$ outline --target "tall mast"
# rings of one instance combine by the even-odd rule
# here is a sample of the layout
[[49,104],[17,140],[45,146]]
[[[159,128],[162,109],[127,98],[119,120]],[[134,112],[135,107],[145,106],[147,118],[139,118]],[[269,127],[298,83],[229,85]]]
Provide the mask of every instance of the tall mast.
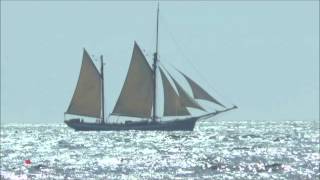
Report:
[[101,75],[102,91],[101,89],[102,93],[102,111],[101,124],[104,124],[105,122],[104,107],[104,80],[103,65],[104,65],[103,61],[103,57],[102,55],[100,56],[101,62]]
[[156,110],[156,97],[157,93],[156,95],[157,90],[156,92],[157,79],[156,77],[158,57],[158,34],[159,18],[159,2],[158,0],[157,13],[157,24],[156,28],[157,26],[156,33],[156,52],[154,54],[153,72],[154,86],[154,90],[153,88],[154,92],[153,107],[153,114],[152,121],[155,122],[157,117]]

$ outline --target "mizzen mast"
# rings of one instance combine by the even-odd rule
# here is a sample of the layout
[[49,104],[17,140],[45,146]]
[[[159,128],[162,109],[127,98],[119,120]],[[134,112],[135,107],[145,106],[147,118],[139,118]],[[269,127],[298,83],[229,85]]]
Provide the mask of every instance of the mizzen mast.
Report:
[[158,0],[157,13],[157,18],[156,35],[156,50],[154,54],[153,72],[153,80],[154,84],[153,88],[154,94],[153,92],[154,97],[153,98],[153,114],[152,121],[155,122],[157,117],[156,111],[157,107],[156,99],[157,93],[156,94],[157,86],[157,76],[156,78],[157,71],[158,55],[158,35],[159,19],[159,2]]

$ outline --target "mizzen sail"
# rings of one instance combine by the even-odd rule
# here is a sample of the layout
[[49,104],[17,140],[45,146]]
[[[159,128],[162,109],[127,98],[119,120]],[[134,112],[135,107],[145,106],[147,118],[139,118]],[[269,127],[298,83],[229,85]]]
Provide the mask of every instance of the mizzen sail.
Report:
[[82,115],[84,116],[100,118],[101,114],[101,109],[102,93],[101,89],[102,85],[101,84],[102,80],[100,75],[97,69],[89,55],[84,48],[82,64],[79,77],[78,82],[71,101],[69,106],[66,112],[67,114]]
[[146,118],[151,117],[151,113],[153,101],[153,72],[141,50],[135,42],[131,62],[129,68],[126,79],[117,102],[111,115],[127,116],[134,117],[141,117]]
[[165,75],[161,68],[160,67],[160,72],[163,86],[164,98],[164,116],[181,116],[190,115],[189,111],[187,109],[182,103],[180,98],[170,83],[168,79]]
[[221,106],[225,108],[225,106],[213,97],[208,93],[199,85],[194,81],[186,75],[180,71],[179,71],[185,78],[189,84],[192,90],[194,98],[197,99],[202,99],[210,101]]

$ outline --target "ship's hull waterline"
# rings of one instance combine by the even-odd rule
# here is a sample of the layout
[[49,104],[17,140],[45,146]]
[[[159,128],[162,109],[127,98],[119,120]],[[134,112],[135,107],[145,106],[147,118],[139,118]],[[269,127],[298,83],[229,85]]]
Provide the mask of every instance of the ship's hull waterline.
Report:
[[130,130],[151,131],[193,131],[196,121],[200,118],[198,117],[192,117],[186,119],[169,121],[155,122],[133,122],[122,124],[108,124],[110,123],[105,124],[93,123],[85,122],[70,120],[66,120],[65,123],[70,127],[76,130],[77,131],[115,131]]
[[122,124],[112,124],[108,123],[104,124],[95,123],[83,122],[82,123],[80,119],[77,119],[65,120],[65,123],[70,127],[76,130],[77,131],[114,131],[129,130],[152,131],[193,131],[195,125],[197,121],[207,119],[215,116],[221,113],[229,111],[237,108],[237,106],[236,106],[231,107],[224,110],[208,113],[204,115],[194,117],[190,117],[183,119],[178,119],[169,121],[151,122],[145,121],[141,122],[137,122],[127,121],[126,123]]

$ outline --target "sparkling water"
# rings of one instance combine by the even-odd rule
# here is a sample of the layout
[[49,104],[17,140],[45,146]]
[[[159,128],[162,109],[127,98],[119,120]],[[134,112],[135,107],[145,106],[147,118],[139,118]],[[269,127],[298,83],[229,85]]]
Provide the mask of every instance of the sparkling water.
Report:
[[[77,132],[62,124],[35,125],[23,124],[15,124],[1,125],[1,179],[320,179],[319,168],[320,157],[319,150],[319,121],[282,121],[278,122],[264,121],[221,121],[209,120],[198,122],[193,132],[129,131],[94,132]],[[23,164],[26,159],[31,159],[31,164]]]

